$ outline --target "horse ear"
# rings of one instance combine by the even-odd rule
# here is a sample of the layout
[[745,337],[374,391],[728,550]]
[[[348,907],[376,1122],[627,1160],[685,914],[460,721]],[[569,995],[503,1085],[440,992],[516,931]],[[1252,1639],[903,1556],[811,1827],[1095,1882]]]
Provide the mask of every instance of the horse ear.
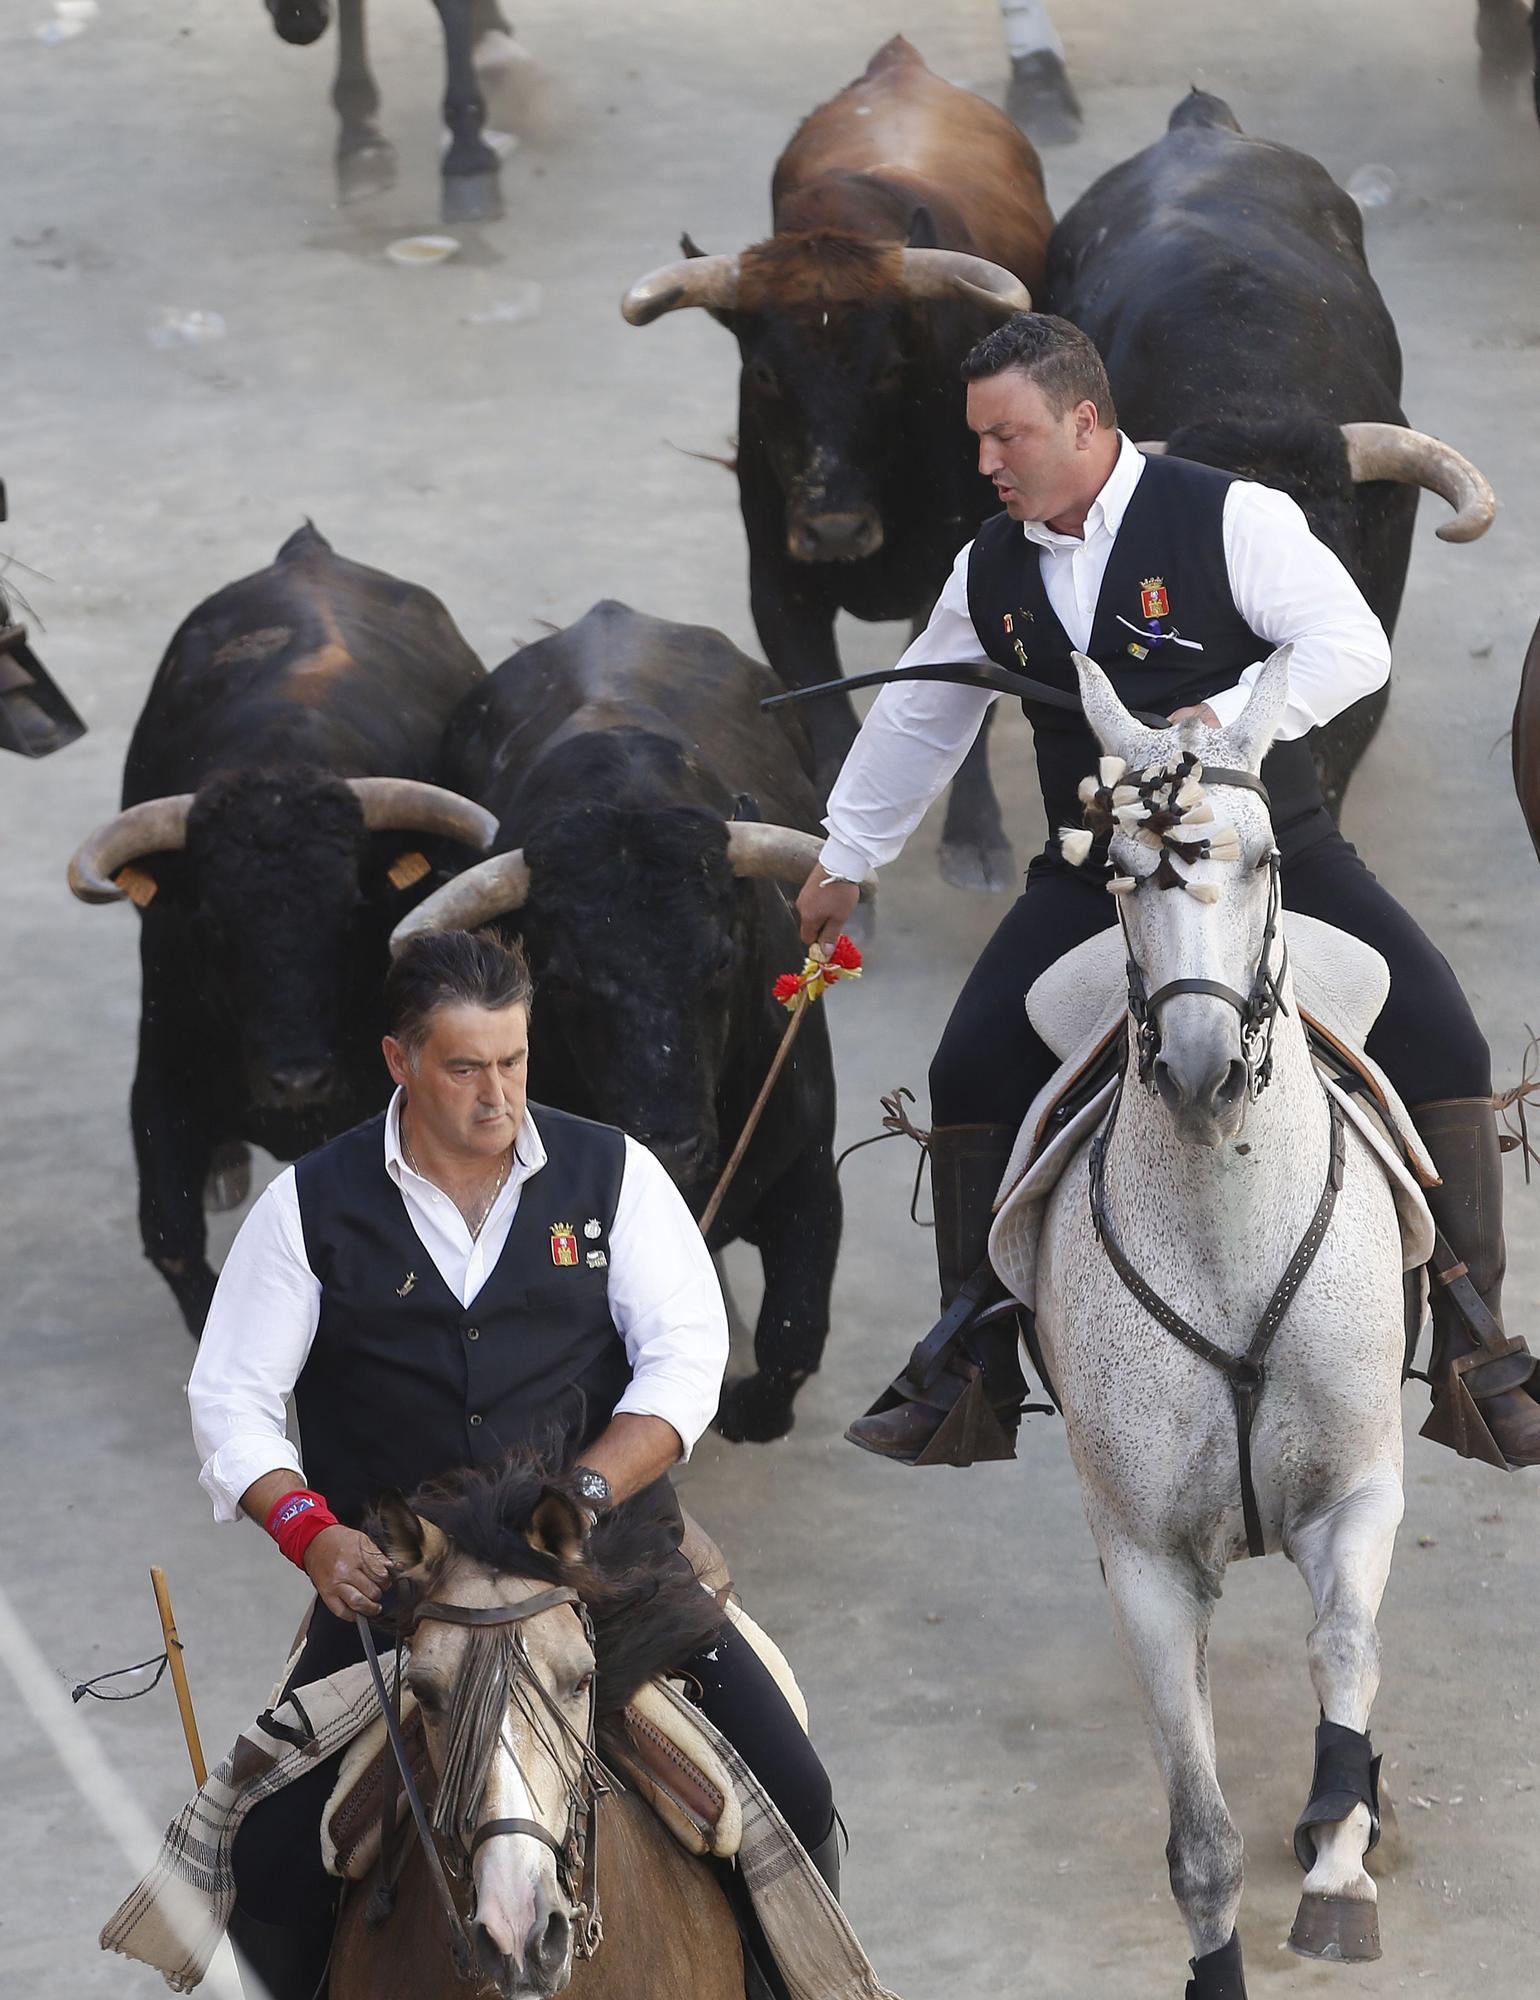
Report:
[[564,1564],[575,1563],[581,1558],[588,1523],[576,1503],[566,1494],[553,1487],[547,1487],[533,1511],[528,1538],[533,1547],[551,1555]]
[[1244,768],[1259,769],[1281,723],[1289,692],[1289,665],[1293,649],[1292,644],[1286,644],[1275,650],[1262,667],[1252,687],[1246,707],[1226,732],[1227,739]]
[[1162,732],[1152,730],[1130,715],[1099,666],[1080,652],[1071,653],[1077,674],[1084,713],[1104,753],[1120,756],[1137,772],[1166,759],[1172,745]]
[[447,1539],[436,1525],[416,1515],[399,1492],[393,1491],[382,1496],[374,1510],[375,1538],[391,1561],[403,1572],[430,1567],[448,1549]]

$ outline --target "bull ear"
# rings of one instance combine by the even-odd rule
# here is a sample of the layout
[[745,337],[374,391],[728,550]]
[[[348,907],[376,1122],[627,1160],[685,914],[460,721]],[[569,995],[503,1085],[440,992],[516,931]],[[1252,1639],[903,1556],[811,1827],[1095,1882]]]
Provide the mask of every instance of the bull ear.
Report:
[[577,1505],[567,1494],[554,1487],[547,1487],[533,1511],[528,1539],[533,1547],[551,1555],[564,1564],[574,1563],[580,1559],[587,1530],[586,1518]]
[[759,802],[753,795],[746,792],[741,792],[736,795],[732,817],[734,821],[745,822],[762,822],[763,815]]
[[1289,693],[1289,665],[1293,649],[1290,643],[1275,650],[1263,665],[1252,688],[1246,707],[1226,732],[1227,743],[1244,768],[1257,772],[1281,724]]
[[911,216],[905,245],[910,248],[940,248],[934,217],[928,205],[921,204],[916,206]]
[[403,1572],[420,1571],[432,1566],[448,1548],[447,1538],[436,1525],[416,1515],[399,1492],[390,1492],[381,1497],[374,1510],[371,1531],[386,1555]]

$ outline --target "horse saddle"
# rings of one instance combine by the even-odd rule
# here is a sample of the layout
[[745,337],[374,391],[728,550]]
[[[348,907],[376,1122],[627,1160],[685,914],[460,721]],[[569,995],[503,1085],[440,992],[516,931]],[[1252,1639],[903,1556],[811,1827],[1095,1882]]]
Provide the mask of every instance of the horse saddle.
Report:
[[[1031,1024],[1060,1061],[1060,1067],[1029,1108],[996,1198],[989,1250],[996,1270],[1015,1297],[1033,1306],[1038,1242],[1046,1203],[1070,1162],[1107,1115],[1121,1069],[1127,1013],[1125,945],[1115,924],[1072,950],[1040,977],[1025,998]],[[1345,1116],[1383,1167],[1396,1204],[1405,1269],[1412,1272],[1432,1256],[1434,1227],[1422,1189],[1439,1181],[1435,1167],[1396,1091],[1362,1046],[1389,994],[1389,971],[1381,954],[1348,933],[1298,912],[1282,913],[1295,997],[1323,1086],[1341,1105]]]

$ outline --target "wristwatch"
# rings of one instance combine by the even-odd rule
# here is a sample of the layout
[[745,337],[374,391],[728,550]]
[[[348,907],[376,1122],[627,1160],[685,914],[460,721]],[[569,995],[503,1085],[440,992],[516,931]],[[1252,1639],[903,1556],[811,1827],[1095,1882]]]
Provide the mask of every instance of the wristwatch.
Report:
[[577,1493],[596,1517],[610,1506],[612,1497],[610,1485],[605,1477],[598,1471],[588,1466],[579,1465],[572,1468],[572,1478]]

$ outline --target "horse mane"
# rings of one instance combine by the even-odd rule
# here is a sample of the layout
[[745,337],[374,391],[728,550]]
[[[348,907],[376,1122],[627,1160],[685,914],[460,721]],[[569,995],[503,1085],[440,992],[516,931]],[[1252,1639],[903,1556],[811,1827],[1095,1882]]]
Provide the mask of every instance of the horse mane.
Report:
[[440,1575],[457,1553],[501,1574],[574,1587],[592,1619],[597,1670],[597,1721],[611,1725],[639,1687],[657,1674],[674,1671],[720,1633],[726,1615],[714,1597],[702,1588],[679,1551],[677,1526],[645,1491],[618,1506],[600,1520],[587,1541],[584,1560],[569,1565],[529,1541],[534,1512],[545,1490],[560,1475],[556,1466],[529,1452],[514,1452],[494,1467],[465,1469],[422,1488],[408,1499],[407,1506],[446,1535],[452,1549],[417,1588],[415,1601],[432,1594]]

